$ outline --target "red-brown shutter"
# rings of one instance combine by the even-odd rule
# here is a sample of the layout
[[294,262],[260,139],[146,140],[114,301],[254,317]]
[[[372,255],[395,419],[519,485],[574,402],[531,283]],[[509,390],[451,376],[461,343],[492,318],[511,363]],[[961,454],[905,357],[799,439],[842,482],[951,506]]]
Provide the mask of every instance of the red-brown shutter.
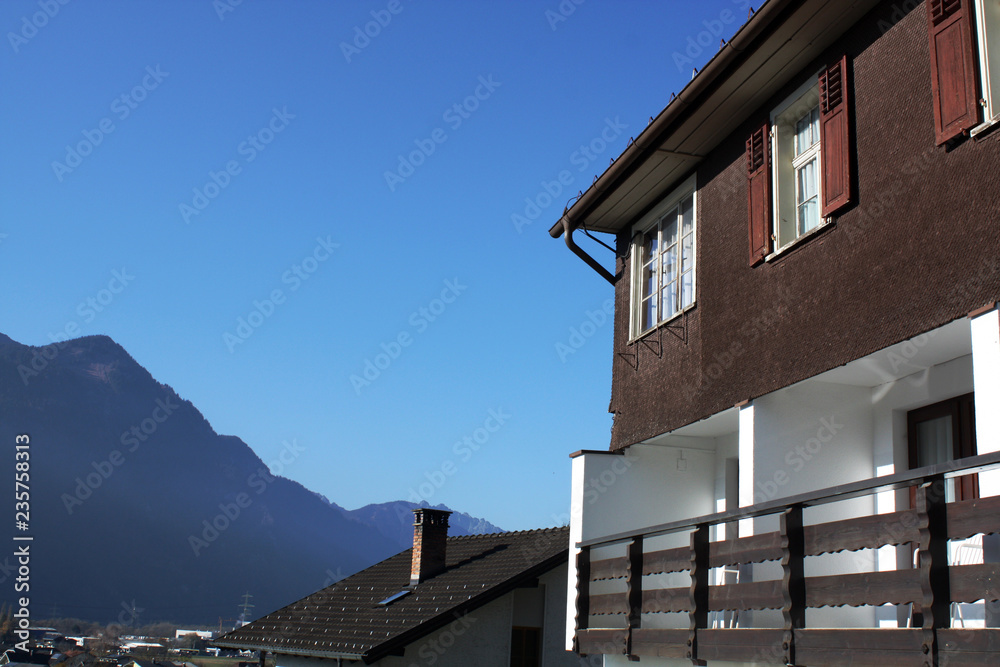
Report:
[[821,217],[829,216],[850,202],[851,181],[850,164],[851,148],[849,131],[848,69],[846,55],[841,60],[822,71],[819,76],[822,178],[822,204]]
[[753,133],[746,141],[746,150],[748,179],[750,264],[755,265],[762,261],[771,251],[771,202],[770,147],[769,126],[766,122],[765,125]]
[[927,0],[928,11],[933,101],[935,118],[936,143],[940,145],[976,125],[978,118],[977,78],[976,73],[971,10],[972,0]]

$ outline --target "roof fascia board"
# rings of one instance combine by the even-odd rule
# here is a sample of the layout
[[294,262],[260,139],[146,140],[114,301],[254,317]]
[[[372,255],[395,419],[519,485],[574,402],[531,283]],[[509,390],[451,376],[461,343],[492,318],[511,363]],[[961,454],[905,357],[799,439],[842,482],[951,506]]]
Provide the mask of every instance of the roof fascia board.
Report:
[[[810,0],[768,0],[709,61],[702,69],[598,178],[549,230],[551,236],[556,239],[567,229],[576,226],[601,204],[606,194],[616,190],[662,146],[676,122],[699,110],[702,97],[713,92],[715,85],[736,74],[734,66],[759,45],[757,41],[768,36],[772,27],[785,17],[785,10],[795,4],[804,4]],[[813,0],[822,6],[839,0]]]

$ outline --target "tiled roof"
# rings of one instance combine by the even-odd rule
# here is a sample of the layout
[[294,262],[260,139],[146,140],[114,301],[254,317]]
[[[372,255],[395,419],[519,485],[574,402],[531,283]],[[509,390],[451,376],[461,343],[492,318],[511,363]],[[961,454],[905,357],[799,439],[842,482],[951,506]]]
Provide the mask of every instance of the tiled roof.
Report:
[[266,650],[281,653],[320,657],[358,657],[369,663],[393,652],[565,562],[568,554],[568,527],[539,530],[456,537],[447,539],[447,570],[413,587],[412,592],[388,604],[378,603],[405,589],[409,583],[412,550],[405,551],[216,639],[213,644],[223,647]]

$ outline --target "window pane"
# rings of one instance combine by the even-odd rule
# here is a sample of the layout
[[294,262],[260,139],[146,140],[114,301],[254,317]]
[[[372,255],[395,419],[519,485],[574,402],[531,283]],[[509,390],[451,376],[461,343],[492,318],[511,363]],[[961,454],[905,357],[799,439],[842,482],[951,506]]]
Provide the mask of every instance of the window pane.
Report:
[[814,159],[801,166],[796,172],[796,200],[798,211],[797,217],[798,221],[798,233],[802,234],[819,225],[818,178],[818,161]]
[[641,260],[644,265],[654,261],[658,250],[658,241],[656,232],[654,229],[653,233],[648,233],[644,235]]
[[681,267],[681,272],[686,272],[690,271],[693,265],[694,257],[694,234],[689,234],[684,237],[682,244]]
[[817,142],[819,138],[819,112],[817,106],[799,119],[796,123],[796,138],[795,142],[796,146],[795,155],[797,156],[803,153]]
[[681,299],[680,304],[681,308],[687,307],[693,303],[694,285],[694,272],[691,271],[684,274],[681,279]]
[[643,300],[641,310],[642,315],[641,330],[645,331],[653,326],[657,323],[657,318],[656,307],[657,297],[654,292],[654,295],[648,298]]
[[682,225],[681,234],[690,234],[693,230],[694,219],[693,216],[693,195],[683,200],[679,207],[679,215]]
[[677,297],[677,281],[672,281],[666,285],[662,291],[662,320],[668,319],[678,312]]
[[643,267],[640,285],[642,290],[642,296],[647,297],[652,294],[655,294],[659,286],[657,279],[656,264],[655,261]]
[[661,257],[662,265],[662,280],[665,282],[675,280],[677,271],[677,249],[676,245],[670,245],[663,253]]
[[676,243],[678,234],[677,215],[677,211],[675,208],[662,222],[662,238],[664,246],[669,246]]

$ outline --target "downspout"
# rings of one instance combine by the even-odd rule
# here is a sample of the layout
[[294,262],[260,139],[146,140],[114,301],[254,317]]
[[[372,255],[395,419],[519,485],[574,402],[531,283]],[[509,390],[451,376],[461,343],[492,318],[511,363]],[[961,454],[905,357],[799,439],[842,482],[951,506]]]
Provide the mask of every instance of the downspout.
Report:
[[[561,223],[563,233],[567,247],[612,285],[616,284],[615,276],[604,267],[575,243],[572,236],[577,226],[564,215],[559,222]],[[556,226],[550,231],[550,235],[554,238],[558,238],[559,234]]]
[[796,0],[767,0],[738,30],[668,105],[610,165],[549,230],[550,236],[555,239],[564,233],[567,247],[609,282],[615,284],[615,277],[573,242],[572,234],[579,225],[568,217],[575,208],[578,218],[584,218],[602,202],[606,195],[632,174],[647,157],[655,153],[669,127],[681,118],[689,106],[722,77],[733,62],[755,43],[772,23]]

